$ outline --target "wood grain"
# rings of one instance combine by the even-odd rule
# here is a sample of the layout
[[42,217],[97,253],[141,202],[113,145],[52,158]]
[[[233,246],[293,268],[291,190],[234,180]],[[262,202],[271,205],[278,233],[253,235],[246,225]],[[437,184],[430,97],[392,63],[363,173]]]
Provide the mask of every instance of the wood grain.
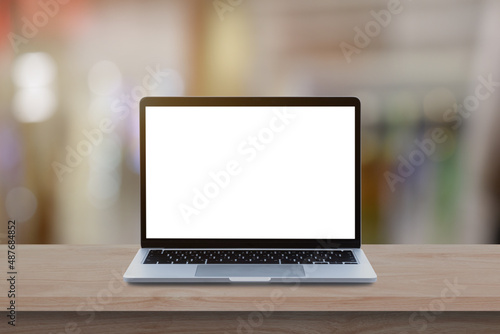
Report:
[[[436,311],[500,311],[500,245],[367,245],[362,247],[378,275],[378,282],[367,285],[346,284],[294,285],[244,285],[158,284],[136,285],[123,283],[122,276],[139,247],[134,245],[17,245],[17,270],[18,274],[16,303],[19,311],[234,311],[257,311],[263,308],[272,308],[273,312],[284,311]],[[7,280],[1,280],[0,305],[7,305]],[[6,245],[1,245],[0,251],[6,265]],[[273,293],[282,295],[279,300],[272,299]]]
[[[291,334],[306,333],[311,334],[358,333],[383,334],[444,333],[463,334],[467,333],[498,334],[500,329],[500,314],[495,312],[447,312],[431,317],[420,316],[414,319],[411,312],[278,312],[266,316],[253,312],[102,312],[77,314],[76,312],[24,312],[19,315],[18,324],[14,330],[10,329],[7,333],[114,333],[127,334],[168,333],[191,334],[199,333],[210,334],[222,334],[283,333]],[[0,333],[5,326],[0,324]]]

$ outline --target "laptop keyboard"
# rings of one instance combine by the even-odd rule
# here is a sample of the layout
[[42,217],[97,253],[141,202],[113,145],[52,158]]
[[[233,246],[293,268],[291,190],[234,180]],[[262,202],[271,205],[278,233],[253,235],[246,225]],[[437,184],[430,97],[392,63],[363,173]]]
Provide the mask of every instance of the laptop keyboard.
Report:
[[358,264],[351,250],[313,251],[256,250],[150,250],[143,264]]

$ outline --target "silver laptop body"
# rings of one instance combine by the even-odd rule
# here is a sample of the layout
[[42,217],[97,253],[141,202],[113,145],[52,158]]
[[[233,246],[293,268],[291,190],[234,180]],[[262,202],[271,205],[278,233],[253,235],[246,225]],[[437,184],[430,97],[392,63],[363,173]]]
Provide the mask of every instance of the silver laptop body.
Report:
[[360,101],[353,97],[145,97],[140,104],[141,222],[141,246],[124,275],[124,281],[134,283],[162,282],[167,283],[207,282],[316,283],[369,283],[377,281],[377,276],[361,248],[361,196]]

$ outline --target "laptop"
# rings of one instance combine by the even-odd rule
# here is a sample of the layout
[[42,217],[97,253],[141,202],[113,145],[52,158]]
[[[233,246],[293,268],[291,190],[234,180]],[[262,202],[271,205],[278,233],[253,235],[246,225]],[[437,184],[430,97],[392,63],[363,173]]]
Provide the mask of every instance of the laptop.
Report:
[[141,246],[124,275],[125,282],[204,283],[220,282],[271,283],[303,282],[308,283],[368,283],[376,281],[377,276],[361,248],[360,100],[353,97],[144,97],[140,103],[141,225]]

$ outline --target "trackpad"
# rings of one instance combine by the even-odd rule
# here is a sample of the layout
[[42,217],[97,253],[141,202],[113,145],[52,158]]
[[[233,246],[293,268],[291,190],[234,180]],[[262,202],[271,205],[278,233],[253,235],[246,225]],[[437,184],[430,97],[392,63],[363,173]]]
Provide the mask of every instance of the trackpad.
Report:
[[304,277],[305,273],[302,265],[290,264],[277,265],[267,264],[260,265],[258,264],[239,265],[233,264],[223,264],[203,265],[197,265],[195,276],[200,277]]

